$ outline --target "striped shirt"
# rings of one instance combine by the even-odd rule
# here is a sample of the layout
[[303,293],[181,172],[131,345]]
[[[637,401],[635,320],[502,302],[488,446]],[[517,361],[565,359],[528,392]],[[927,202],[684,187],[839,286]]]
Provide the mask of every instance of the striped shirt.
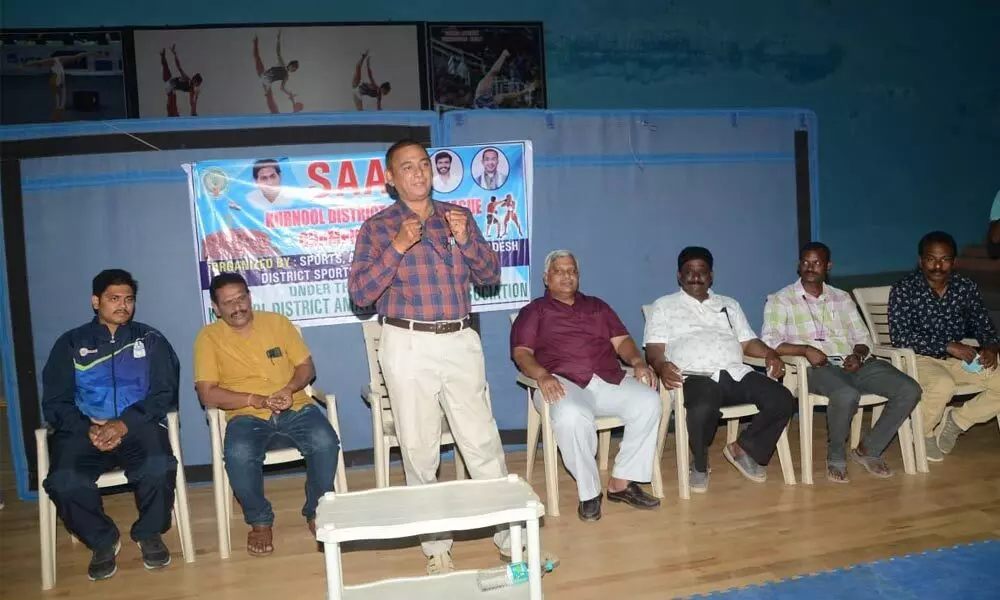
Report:
[[[375,305],[381,316],[423,321],[458,320],[469,314],[471,307],[471,285],[490,286],[500,284],[500,265],[498,255],[486,241],[468,209],[447,203],[433,201],[433,212],[425,222],[422,239],[401,255],[391,244],[400,229],[404,218],[415,213],[400,200],[365,221],[358,234],[348,284],[351,300],[358,306]],[[465,244],[455,243],[444,215],[445,211],[458,209],[466,213],[469,235]]]
[[776,349],[781,343],[812,346],[831,356],[846,356],[852,353],[855,346],[861,344],[871,347],[870,335],[851,296],[846,291],[824,284],[819,298],[808,295],[799,280],[768,297],[765,307],[761,340],[769,346]]

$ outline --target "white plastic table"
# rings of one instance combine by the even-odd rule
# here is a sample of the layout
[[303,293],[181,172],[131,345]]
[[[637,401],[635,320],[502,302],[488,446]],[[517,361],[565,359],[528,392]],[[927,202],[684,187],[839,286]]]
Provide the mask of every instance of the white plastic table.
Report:
[[[319,500],[316,520],[316,539],[324,544],[329,600],[348,599],[413,600],[450,598],[542,599],[539,519],[544,513],[544,506],[529,484],[512,473],[505,478],[486,480],[460,480],[420,486],[398,486],[341,494],[328,493]],[[458,571],[442,575],[389,579],[353,586],[343,586],[340,544],[349,541],[401,538],[433,533],[483,528],[510,523],[512,562],[522,561],[522,525],[526,525],[529,574],[528,585],[516,585],[508,589],[482,592],[477,587],[477,570]]]

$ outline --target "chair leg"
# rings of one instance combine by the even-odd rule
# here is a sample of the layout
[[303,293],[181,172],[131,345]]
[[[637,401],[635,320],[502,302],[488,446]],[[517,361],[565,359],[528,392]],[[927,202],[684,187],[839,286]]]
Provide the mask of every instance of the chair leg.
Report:
[[382,487],[389,487],[389,454],[392,450],[392,446],[386,438],[382,438]]
[[195,552],[192,535],[185,475],[183,465],[179,465],[177,471],[175,492],[174,523],[178,530],[184,562],[191,563],[195,562]]
[[735,443],[739,435],[739,429],[740,423],[739,419],[731,419],[726,422],[727,436],[726,434],[727,444]]
[[530,388],[527,393],[528,403],[526,440],[527,444],[526,451],[526,472],[525,479],[530,485],[534,468],[534,463],[537,453],[537,447],[541,426],[541,419],[539,413],[532,404]]
[[779,460],[781,467],[785,484],[788,485],[795,485],[796,483],[794,464],[790,450],[790,445],[788,441],[788,431],[787,426],[783,431],[777,446]]
[[461,480],[466,479],[466,472],[463,460],[457,444],[455,444],[454,451],[454,459],[456,474],[456,480]]
[[227,495],[225,489],[227,482],[224,467],[221,460],[218,459],[213,462],[213,490],[217,524],[217,533],[220,557],[227,560],[231,555],[231,549],[229,546],[229,535],[228,530],[229,526],[228,515],[225,505]]
[[863,407],[859,407],[856,412],[851,421],[850,444],[849,448],[856,448],[860,441],[863,422],[864,409]]
[[799,407],[800,464],[801,476],[803,483],[809,485],[814,485],[813,472],[813,440],[814,414],[814,407],[811,402],[800,400]]
[[674,417],[676,452],[679,497],[686,500],[690,499],[689,473],[690,459],[690,451],[686,419],[686,411],[683,406],[683,396],[681,391],[677,390],[674,394]]
[[598,446],[599,468],[600,471],[607,471],[608,469],[610,454],[610,450],[611,430],[598,431],[598,438],[599,442]]
[[659,426],[658,435],[653,465],[652,479],[651,484],[652,494],[659,499],[665,498],[665,493],[663,487],[662,467],[661,463],[662,459],[662,454],[664,449],[666,436],[668,429],[672,406],[668,402],[666,407],[664,407]]
[[559,504],[558,479],[558,450],[551,423],[543,417],[542,422],[542,427],[544,466],[546,483],[547,501],[548,506],[546,511],[549,516],[560,517]]
[[55,533],[53,529],[53,523],[49,513],[54,507],[44,490],[39,485],[39,524],[41,555],[41,567],[42,589],[46,590],[53,589],[55,582]]
[[916,470],[920,473],[929,473],[929,468],[926,453],[926,445],[923,433],[923,427],[920,403],[918,402],[910,416],[912,436]]
[[233,514],[234,493],[231,484],[228,473],[224,473],[225,509],[225,525],[226,547],[231,553],[232,549],[232,544],[231,525]]
[[904,468],[904,472],[909,475],[916,474],[916,465],[912,435],[912,429],[909,417],[903,423],[898,430],[897,435],[900,447]]

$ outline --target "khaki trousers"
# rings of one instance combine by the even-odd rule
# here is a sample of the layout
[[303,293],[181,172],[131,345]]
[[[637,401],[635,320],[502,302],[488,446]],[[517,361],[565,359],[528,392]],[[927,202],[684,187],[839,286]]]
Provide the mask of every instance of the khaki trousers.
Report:
[[[474,330],[467,328],[457,332],[443,334],[415,331],[384,324],[378,354],[388,392],[398,440],[400,444],[407,486],[436,483],[440,457],[442,409],[472,479],[498,478],[507,476],[505,458],[496,423],[487,403],[484,359],[480,338]],[[452,543],[450,533],[422,537],[422,550],[429,557],[450,551]],[[495,543],[503,550],[509,549],[509,531],[505,527],[494,536]]]
[[985,390],[955,410],[953,414],[956,424],[964,431],[976,424],[986,422],[997,417],[1000,412],[1000,370],[996,369],[990,371],[984,370],[979,373],[969,373],[962,368],[962,361],[954,358],[940,359],[916,355],[917,378],[923,390],[921,400],[919,404],[923,421],[924,438],[932,436],[935,428],[940,422],[945,408],[955,394],[955,388],[959,385],[977,385]]

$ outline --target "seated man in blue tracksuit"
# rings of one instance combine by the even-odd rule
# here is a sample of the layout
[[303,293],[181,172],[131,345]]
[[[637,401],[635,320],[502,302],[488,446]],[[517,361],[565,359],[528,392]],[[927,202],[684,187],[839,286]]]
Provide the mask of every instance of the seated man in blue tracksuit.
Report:
[[120,532],[104,511],[96,480],[107,470],[123,468],[130,483],[134,485],[139,517],[131,529],[131,538],[138,543],[146,569],[158,569],[170,564],[170,554],[160,536],[170,528],[177,464],[169,445],[165,415],[178,407],[179,362],[168,340],[154,328],[132,320],[138,284],[126,270],[104,270],[94,278],[92,304],[96,316],[91,322],[66,332],[55,343],[43,371],[43,415],[51,431],[49,441],[51,469],[43,484],[66,528],[94,553],[87,573],[92,581],[110,578],[117,570],[116,557],[121,547]]

